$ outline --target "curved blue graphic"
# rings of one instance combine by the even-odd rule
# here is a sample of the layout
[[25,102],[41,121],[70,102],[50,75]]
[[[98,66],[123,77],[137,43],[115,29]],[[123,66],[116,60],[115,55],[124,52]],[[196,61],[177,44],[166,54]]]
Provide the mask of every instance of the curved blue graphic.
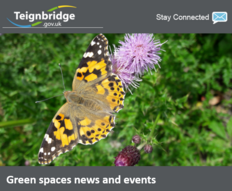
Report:
[[13,22],[7,18],[10,22],[16,26],[26,28],[31,27],[31,25],[19,25]]

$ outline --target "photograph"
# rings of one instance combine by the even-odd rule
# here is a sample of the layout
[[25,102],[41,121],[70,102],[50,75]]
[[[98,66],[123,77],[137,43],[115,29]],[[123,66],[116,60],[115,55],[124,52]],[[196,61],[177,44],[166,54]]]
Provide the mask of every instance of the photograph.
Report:
[[204,33],[68,33],[0,33],[0,166],[169,166],[232,166],[232,51],[231,34],[216,33],[212,34]]

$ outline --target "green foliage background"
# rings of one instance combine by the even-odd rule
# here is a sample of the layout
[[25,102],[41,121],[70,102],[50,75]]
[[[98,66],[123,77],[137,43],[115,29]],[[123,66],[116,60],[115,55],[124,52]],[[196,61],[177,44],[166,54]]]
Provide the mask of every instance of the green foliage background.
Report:
[[[117,114],[116,125],[113,132],[105,139],[91,146],[76,145],[75,149],[58,157],[49,165],[64,166],[113,166],[114,158],[126,145],[132,145],[131,140],[133,135],[139,134],[143,140],[153,145],[153,153],[147,154],[141,149],[141,159],[138,166],[225,166],[232,165],[232,120],[231,116],[232,108],[232,38],[231,34],[154,34],[155,38],[163,42],[168,41],[161,47],[166,51],[161,52],[161,68],[146,74],[137,89],[133,89],[133,95],[127,92],[124,109]],[[61,63],[65,82],[66,90],[70,90],[75,71],[83,54],[91,41],[98,34],[2,34],[0,40],[0,165],[13,165],[22,166],[29,162],[31,166],[38,166],[37,155],[44,135],[55,113],[65,102],[64,96],[57,97],[45,102],[35,104],[35,101],[45,99],[57,95],[62,94],[63,90],[62,80],[58,64]],[[119,40],[123,40],[125,34],[105,34],[109,41],[109,45],[119,45]],[[154,132],[149,140],[151,131]]]

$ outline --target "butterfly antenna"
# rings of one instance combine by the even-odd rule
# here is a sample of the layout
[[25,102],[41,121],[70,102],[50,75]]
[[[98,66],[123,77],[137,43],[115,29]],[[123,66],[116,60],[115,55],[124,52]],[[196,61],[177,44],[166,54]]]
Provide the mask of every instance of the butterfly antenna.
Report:
[[[41,102],[46,101],[55,97],[57,97],[62,95],[64,94],[59,94],[61,95],[57,95],[50,98],[38,101],[34,102],[37,103]],[[60,69],[62,77],[62,79],[64,88],[64,92],[65,90],[66,92],[65,87],[63,76],[62,69],[60,63],[59,64]]]
[[62,95],[64,94],[59,94],[61,95],[57,95],[50,98],[38,101],[34,102],[37,103],[41,102],[46,101],[55,97],[57,97]]
[[62,69],[60,63],[59,64],[59,65],[62,77],[63,84],[64,88],[64,92],[65,90],[66,92],[65,87],[63,76]]

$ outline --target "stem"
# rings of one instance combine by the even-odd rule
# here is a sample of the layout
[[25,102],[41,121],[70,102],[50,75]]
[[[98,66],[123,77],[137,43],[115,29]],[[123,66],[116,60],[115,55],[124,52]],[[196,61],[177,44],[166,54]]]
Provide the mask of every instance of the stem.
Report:
[[146,144],[146,142],[145,142],[141,144],[136,148],[139,150],[141,150]]
[[150,140],[151,139],[154,132],[156,126],[159,120],[161,113],[159,112],[156,118],[155,123],[151,130],[148,140]]
[[22,126],[27,124],[31,124],[37,121],[34,119],[29,118],[27,119],[18,120],[12,121],[0,122],[0,128],[13,127],[18,126]]
[[143,79],[143,82],[149,85],[153,88],[154,88],[154,84],[153,84],[149,81],[145,79]]

